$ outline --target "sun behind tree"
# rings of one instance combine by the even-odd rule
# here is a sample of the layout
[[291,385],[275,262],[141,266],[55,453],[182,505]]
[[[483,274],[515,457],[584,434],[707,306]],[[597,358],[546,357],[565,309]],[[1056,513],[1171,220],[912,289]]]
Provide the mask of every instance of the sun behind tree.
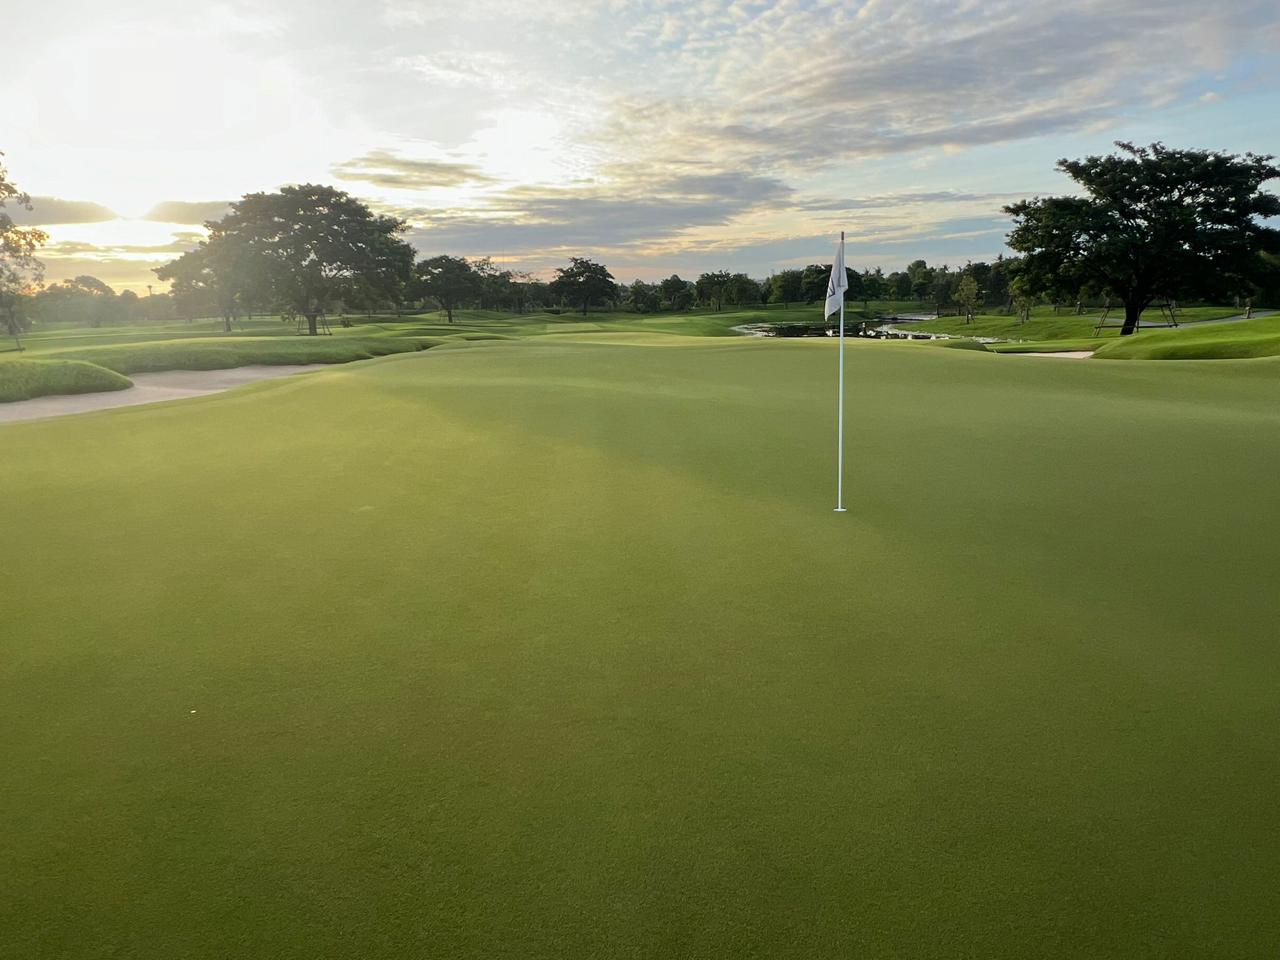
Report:
[[318,318],[343,297],[367,298],[372,294],[398,302],[411,275],[415,250],[399,236],[408,228],[403,220],[373,213],[367,205],[343,191],[321,185],[284,186],[279,192],[250,194],[232,205],[232,212],[220,220],[206,223],[210,236],[193,251],[156,271],[161,278],[205,285],[227,318],[237,301],[258,297],[277,308],[287,317],[305,317],[309,336],[318,334]]

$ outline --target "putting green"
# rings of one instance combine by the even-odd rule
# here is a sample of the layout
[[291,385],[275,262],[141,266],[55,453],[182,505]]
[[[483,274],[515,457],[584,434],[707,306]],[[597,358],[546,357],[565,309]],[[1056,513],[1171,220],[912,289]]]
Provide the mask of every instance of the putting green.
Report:
[[1052,363],[904,344],[850,345],[849,514],[831,513],[834,345],[823,341],[741,341],[636,335],[595,341],[566,337],[443,346],[194,400],[0,428],[4,644],[0,648],[0,821],[0,956],[30,958],[1105,957],[1273,957],[1280,939],[1280,780],[1276,546],[1280,539],[1280,362]]

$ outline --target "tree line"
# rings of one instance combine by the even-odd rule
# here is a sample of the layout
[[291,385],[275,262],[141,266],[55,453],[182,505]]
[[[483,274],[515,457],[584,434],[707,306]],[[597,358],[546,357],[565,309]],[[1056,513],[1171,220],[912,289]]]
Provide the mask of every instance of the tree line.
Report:
[[[819,263],[780,271],[763,280],[727,270],[620,285],[605,265],[586,257],[573,257],[548,280],[495,265],[490,258],[470,259],[442,254],[421,259],[404,237],[409,224],[330,186],[305,184],[245,196],[220,220],[206,222],[207,236],[197,247],[154,271],[171,289],[162,299],[119,293],[88,275],[46,286],[35,254],[48,237],[36,227],[18,227],[4,211],[5,203],[31,205],[0,168],[0,319],[15,338],[37,315],[93,324],[218,315],[229,332],[238,317],[277,312],[316,335],[326,314],[438,306],[452,323],[456,309],[582,311],[603,307],[647,312],[816,303],[824,299],[831,265]],[[1280,305],[1280,233],[1267,223],[1280,215],[1280,198],[1262,188],[1280,175],[1272,157],[1121,144],[1117,154],[1059,161],[1058,167],[1079,185],[1075,195],[1029,199],[1004,208],[1014,223],[1007,243],[1016,255],[954,268],[917,259],[899,271],[848,269],[847,301],[908,301],[972,315],[982,308],[1028,316],[1033,304],[1121,303],[1126,314],[1122,333],[1132,332],[1142,311],[1160,299],[1266,300]]]

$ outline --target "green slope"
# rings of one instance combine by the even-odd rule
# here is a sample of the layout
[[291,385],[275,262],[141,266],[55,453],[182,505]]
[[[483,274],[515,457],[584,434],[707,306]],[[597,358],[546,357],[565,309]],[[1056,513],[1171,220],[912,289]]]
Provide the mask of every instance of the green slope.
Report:
[[0,403],[29,399],[50,394],[74,394],[127,389],[132,385],[130,380],[118,373],[90,363],[72,360],[6,359],[0,362]]
[[0,649],[0,820],[0,955],[25,958],[782,957],[1273,957],[1280,931],[1280,841],[1273,808],[1280,775],[1275,543],[1280,542],[1280,367],[1274,361],[1197,365],[1026,362],[982,353],[874,343],[849,346],[851,512],[832,515],[832,343],[640,337],[473,344],[363,363],[202,399],[0,428],[5,638]]
[[1280,355],[1280,315],[1270,315],[1236,323],[1185,328],[1137,334],[1103,346],[1096,354],[1105,359],[1238,359],[1275,356]]

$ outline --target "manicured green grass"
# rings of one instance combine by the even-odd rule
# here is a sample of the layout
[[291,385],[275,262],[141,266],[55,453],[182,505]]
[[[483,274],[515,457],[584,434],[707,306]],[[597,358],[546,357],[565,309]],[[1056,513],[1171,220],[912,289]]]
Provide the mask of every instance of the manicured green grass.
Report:
[[987,351],[987,345],[977,340],[969,339],[952,339],[925,341],[928,345],[951,349],[956,349],[983,352]]
[[[1055,315],[1050,307],[1039,307],[1024,325],[1017,317],[1001,315],[978,315],[970,325],[962,317],[946,316],[934,320],[910,324],[912,329],[963,336],[997,337],[1018,340],[1058,340],[1092,338],[1102,312],[1096,309],[1085,315],[1077,316],[1067,310]],[[1179,311],[1180,322],[1191,323],[1242,315],[1237,307],[1186,307]],[[1107,326],[1097,335],[1102,338],[1120,339],[1118,325],[1123,318],[1123,311],[1113,310]],[[1158,310],[1150,310],[1143,315],[1143,322],[1156,324],[1164,321]]]
[[1081,339],[995,343],[986,345],[989,351],[999,353],[1059,352],[1088,350],[1095,351],[1100,347],[1114,341],[1109,339],[1095,338],[1079,338]]
[[1280,356],[1280,314],[1235,323],[1141,333],[1107,344],[1097,352],[1096,357],[1108,359],[1235,359]]
[[9,402],[53,394],[73,394],[126,389],[132,385],[128,379],[120,374],[91,363],[69,360],[42,360],[21,358],[13,359],[0,360],[0,402]]
[[249,337],[186,339],[98,346],[50,351],[43,355],[63,359],[81,359],[126,374],[178,369],[219,369],[255,364],[342,363],[397,353],[417,351],[440,343],[440,339],[414,338],[335,336],[327,337],[260,338]]
[[461,345],[264,383],[216,397],[0,427],[0,562],[5,572],[0,671],[0,864],[0,956],[28,958],[556,958],[693,957],[1272,958],[1280,932],[1280,840],[1273,807],[1280,777],[1275,543],[1280,542],[1280,360],[1198,364],[1038,363],[910,344],[856,343],[849,346],[849,514],[833,515],[832,342],[674,338],[628,333]]

